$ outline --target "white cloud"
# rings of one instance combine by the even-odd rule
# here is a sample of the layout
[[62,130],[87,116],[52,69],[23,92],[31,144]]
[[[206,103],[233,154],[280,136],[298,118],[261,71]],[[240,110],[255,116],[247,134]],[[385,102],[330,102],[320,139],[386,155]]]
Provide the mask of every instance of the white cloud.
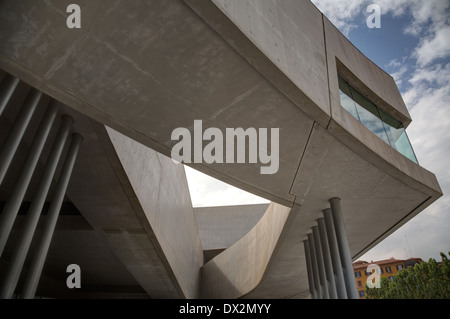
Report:
[[404,26],[404,33],[416,36],[420,38],[420,44],[413,52],[412,57],[416,58],[419,66],[426,66],[438,59],[446,57],[450,54],[450,1],[446,0],[429,0],[425,1],[419,0],[399,0],[395,1],[389,0],[378,0],[374,2],[379,4],[384,14],[390,13],[394,16],[400,16],[409,15],[411,18],[408,25]]
[[427,68],[418,68],[413,74],[409,81],[412,85],[405,93],[403,97],[410,110],[413,121],[408,129],[408,133],[421,164],[437,174],[444,190],[450,192],[450,177],[448,173],[448,160],[450,157],[450,106],[448,101],[450,101],[450,62],[444,68],[440,65],[431,66]]
[[[369,252],[363,257],[367,259],[383,259],[391,256],[402,257],[412,257],[404,252],[407,244],[412,255],[423,259],[434,258],[440,261],[439,252],[448,252],[450,241],[450,195],[450,176],[448,168],[450,155],[450,62],[445,65],[439,64],[430,64],[426,66],[417,65],[414,71],[410,74],[402,73],[405,65],[394,61],[388,65],[400,75],[400,80],[409,84],[408,89],[402,93],[403,98],[410,111],[413,120],[407,131],[412,144],[421,166],[435,173],[444,194],[442,197]],[[406,244],[405,235],[409,239]]]
[[448,64],[443,68],[441,64],[437,64],[426,68],[417,68],[413,75],[409,80],[410,83],[413,84],[413,87],[421,84],[428,85],[438,84],[440,86],[444,88],[450,84],[450,64]]
[[400,62],[398,58],[393,60],[386,66],[388,70],[392,70],[391,75],[394,79],[396,83],[399,88],[403,83],[403,78],[404,74],[408,71],[408,67],[405,63],[406,57],[404,57]]
[[365,14],[367,6],[373,3],[379,5],[381,10],[382,15],[391,14],[395,17],[399,17],[407,15],[410,17],[409,24],[404,27],[404,33],[421,37],[421,44],[414,52],[413,57],[416,58],[420,66],[424,66],[439,58],[447,56],[450,52],[450,28],[449,24],[450,10],[450,1],[446,0],[398,0],[394,1],[390,0],[358,0],[354,1],[346,0],[311,0],[344,35],[349,36],[350,32],[365,22],[356,20],[361,14]]
[[361,13],[363,3],[367,0],[357,0],[353,1],[343,0],[312,0],[313,3],[344,35],[348,36],[352,29],[357,28],[357,24],[353,22],[355,16]]
[[311,0],[331,21],[338,28],[346,35],[365,21],[356,21],[368,4],[374,3],[380,6],[382,15],[390,14],[394,17],[403,18],[409,23],[403,27],[403,34],[416,36],[419,45],[406,57],[398,57],[387,66],[398,86],[404,88],[402,95],[413,120],[407,131],[421,166],[435,173],[445,195],[373,249],[363,256],[363,258],[377,260],[391,257],[404,258],[413,256],[425,259],[431,257],[439,259],[439,251],[448,252],[450,242],[450,195],[450,176],[448,167],[450,155],[450,64],[447,60],[450,56],[450,0],[367,0],[355,1]]
[[414,55],[417,59],[417,61],[420,66],[424,66],[429,64],[437,59],[447,57],[450,53],[450,24],[433,32],[432,35],[422,40],[420,46],[415,50]]

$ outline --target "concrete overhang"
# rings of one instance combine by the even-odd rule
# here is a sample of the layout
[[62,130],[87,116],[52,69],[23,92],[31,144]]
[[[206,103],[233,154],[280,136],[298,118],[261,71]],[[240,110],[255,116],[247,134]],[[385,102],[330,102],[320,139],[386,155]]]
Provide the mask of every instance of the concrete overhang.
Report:
[[[83,140],[55,231],[37,292],[38,296],[61,298],[179,298],[184,296],[182,291],[162,248],[125,172],[104,125],[94,121],[69,107],[59,103],[58,115],[50,134],[50,141],[54,140],[62,115],[69,115],[74,121],[72,130],[83,135]],[[35,133],[49,100],[45,95],[36,111],[15,155],[13,164],[0,188],[0,212],[13,192],[22,164],[28,153]],[[41,157],[27,190],[26,195],[0,263],[0,278],[4,273],[19,239],[22,234],[28,208],[38,187],[52,143],[48,142],[45,146]],[[31,87],[22,82],[1,117],[0,145],[2,144],[15,120],[22,101]],[[66,285],[67,274],[66,269],[69,264],[80,265],[82,285],[81,290],[69,290]],[[47,205],[41,216],[34,238],[39,238],[45,221]],[[36,251],[36,240],[33,241],[28,254],[33,256]],[[52,182],[48,197],[49,201],[55,189],[56,180]],[[30,261],[29,257],[23,269],[26,275]],[[26,276],[22,275],[18,285],[19,290]],[[0,79],[4,76],[0,72]]]
[[[396,95],[393,81],[386,84],[393,93],[387,95],[373,83],[376,79],[365,78],[365,66],[355,69],[339,48],[352,45],[333,35],[332,26],[310,2],[283,1],[283,6],[255,2],[223,1],[79,1],[83,13],[81,30],[67,29],[65,10],[70,1],[44,2],[11,0],[0,3],[0,67],[76,110],[167,156],[175,142],[171,140],[171,132],[178,127],[193,129],[194,120],[203,120],[204,127],[280,128],[280,169],[275,175],[261,175],[256,164],[199,164],[194,167],[218,179],[283,205],[293,207],[284,231],[261,284],[249,296],[284,297],[302,295],[307,284],[301,242],[331,197],[340,197],[351,250],[354,257],[359,256],[391,233],[441,196],[442,192],[434,175],[387,146],[366,129],[358,125],[336,107],[336,81],[333,61],[340,61],[369,88],[375,85],[373,92],[407,122],[409,115]],[[361,64],[370,63],[350,48]],[[248,12],[252,20],[240,16],[238,12]],[[374,65],[366,67],[383,77]],[[238,11],[243,2],[247,11]]]

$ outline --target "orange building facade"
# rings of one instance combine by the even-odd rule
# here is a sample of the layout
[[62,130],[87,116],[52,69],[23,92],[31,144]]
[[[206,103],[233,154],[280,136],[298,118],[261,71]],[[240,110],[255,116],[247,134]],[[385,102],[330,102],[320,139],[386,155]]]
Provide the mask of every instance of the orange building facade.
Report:
[[392,257],[384,260],[367,262],[368,261],[357,261],[353,263],[353,266],[356,283],[360,299],[365,299],[365,285],[369,277],[373,272],[368,272],[367,269],[369,265],[377,264],[380,268],[380,277],[386,277],[391,280],[393,280],[394,275],[404,269],[415,265],[423,261],[419,258],[411,258],[404,260],[400,260]]

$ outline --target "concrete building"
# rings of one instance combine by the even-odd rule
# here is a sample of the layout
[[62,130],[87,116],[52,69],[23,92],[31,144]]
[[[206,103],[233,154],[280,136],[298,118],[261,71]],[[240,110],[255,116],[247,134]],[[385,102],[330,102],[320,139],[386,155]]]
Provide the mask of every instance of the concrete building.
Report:
[[[81,28],[69,28],[67,7],[74,1],[5,0],[0,3],[0,111],[1,173],[0,292],[2,298],[39,296],[65,298],[359,298],[351,263],[443,195],[435,175],[419,165],[404,131],[412,120],[393,79],[363,55],[308,1],[177,0],[165,1],[78,0]],[[279,128],[279,170],[274,174],[261,174],[259,163],[198,163],[189,165],[213,177],[271,201],[270,205],[193,209],[183,165],[171,161],[172,130],[185,127],[194,133],[194,120],[202,120],[204,128]],[[68,265],[79,265],[82,288],[68,288]]]

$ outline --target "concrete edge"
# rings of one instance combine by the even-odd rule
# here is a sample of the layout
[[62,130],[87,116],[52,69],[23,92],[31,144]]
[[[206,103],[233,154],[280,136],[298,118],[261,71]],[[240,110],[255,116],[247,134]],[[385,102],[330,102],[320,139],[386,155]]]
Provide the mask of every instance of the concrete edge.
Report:
[[234,244],[212,259],[202,267],[202,298],[238,298],[246,294],[255,288],[261,280],[286,222],[290,213],[290,208],[272,202],[267,209],[265,214],[260,220],[247,234]]

